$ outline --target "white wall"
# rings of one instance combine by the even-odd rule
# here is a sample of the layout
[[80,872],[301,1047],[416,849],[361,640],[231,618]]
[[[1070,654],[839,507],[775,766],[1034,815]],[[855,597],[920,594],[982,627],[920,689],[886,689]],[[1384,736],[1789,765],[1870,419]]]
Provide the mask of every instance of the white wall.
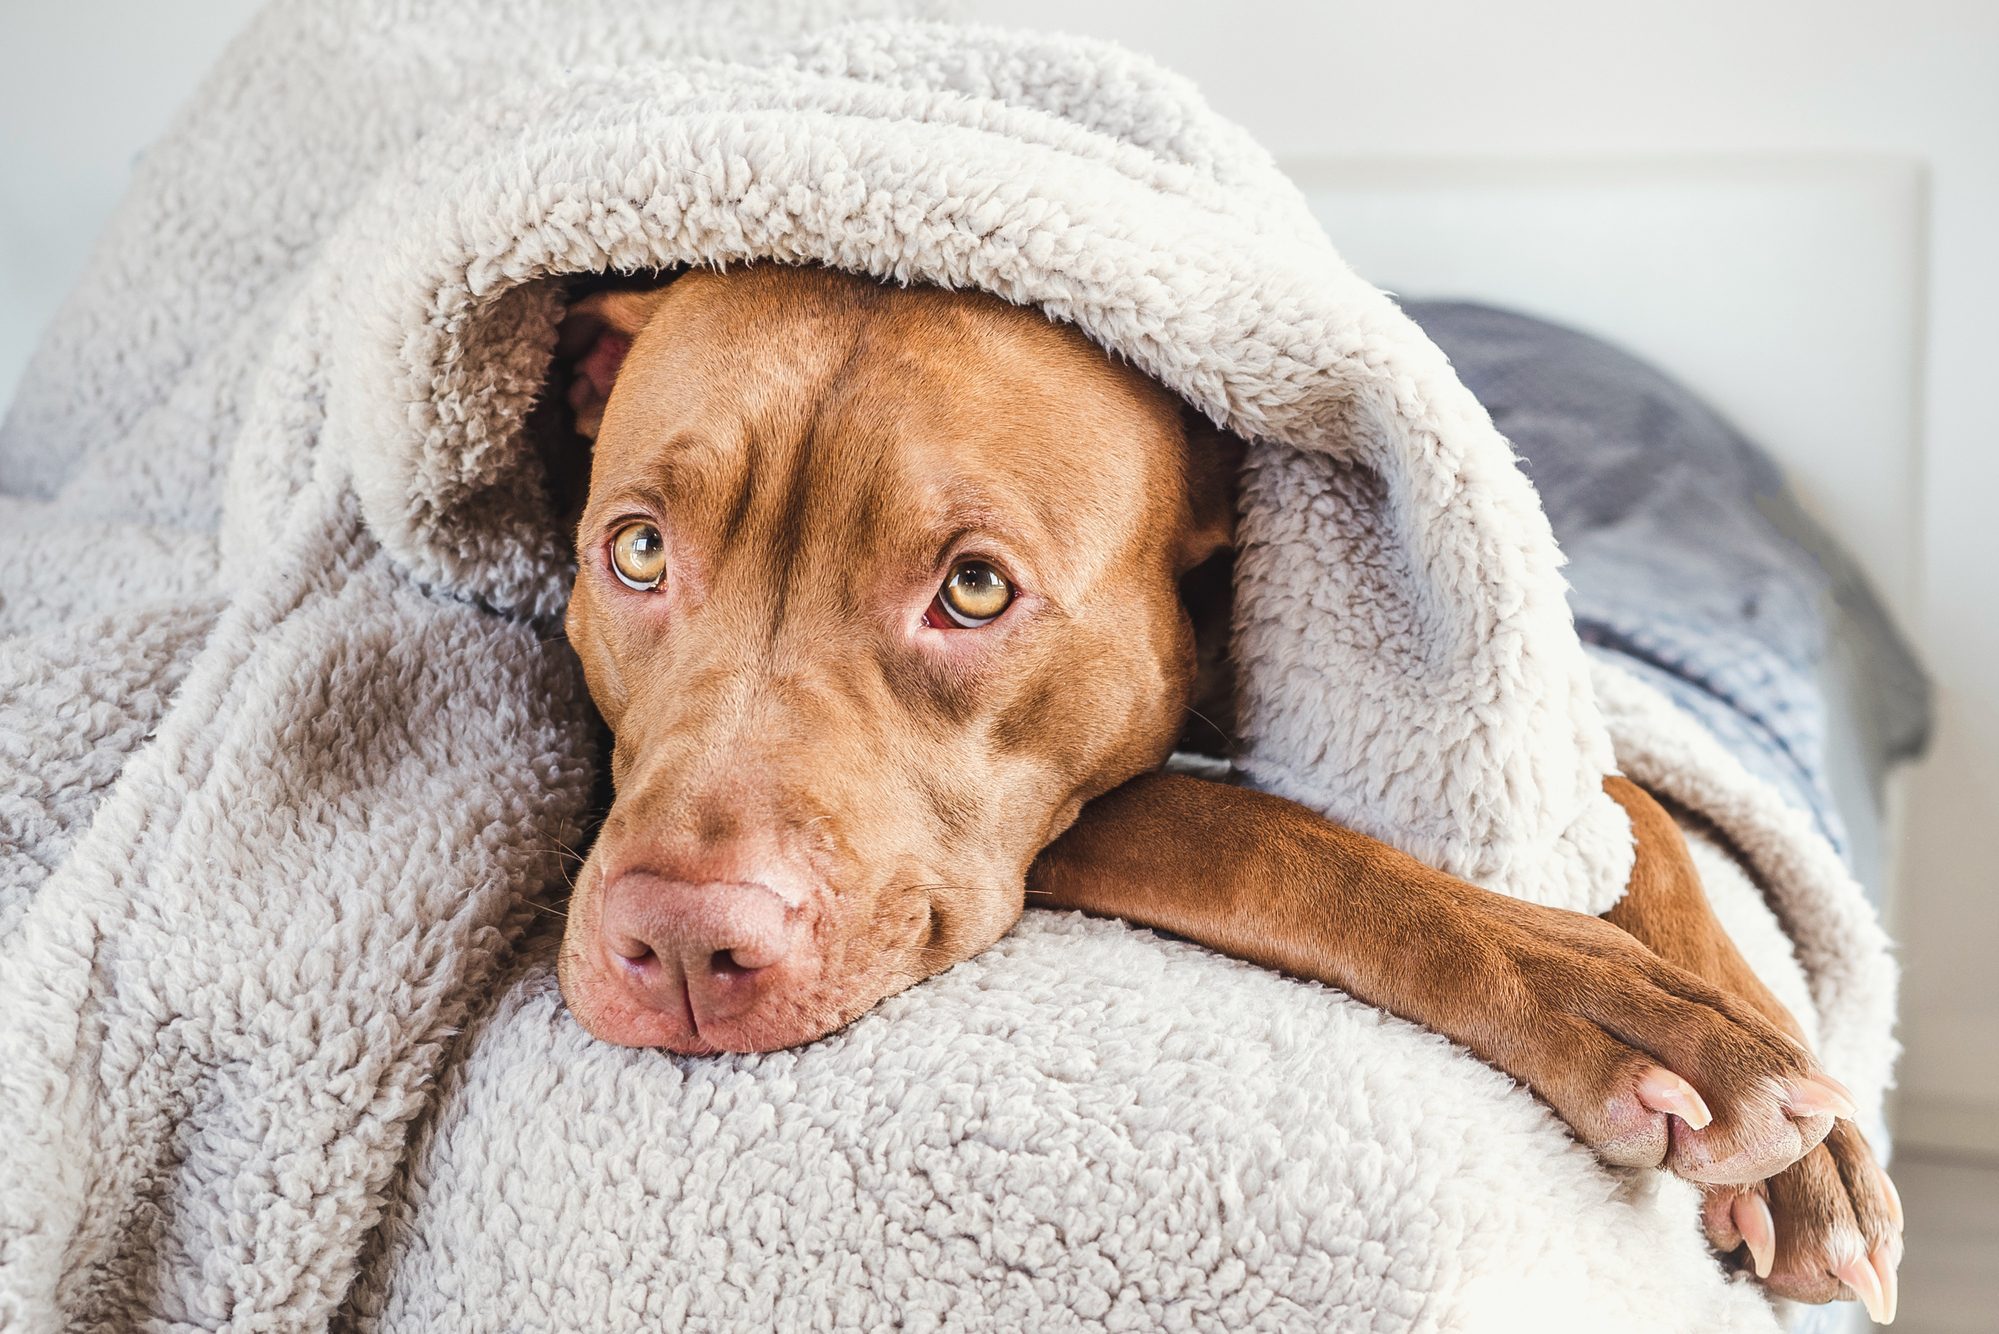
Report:
[[[1410,0],[1395,4],[1077,0],[970,0],[987,21],[1100,33],[1146,50],[1199,81],[1213,100],[1285,157],[1528,157],[1869,154],[1919,163],[1928,184],[1920,406],[1925,468],[1914,496],[1921,542],[1913,552],[1864,551],[1869,563],[1914,590],[1905,611],[1940,682],[1942,710],[1935,756],[1910,787],[1900,919],[1907,971],[1904,1137],[1999,1149],[1999,882],[1984,846],[1999,814],[1999,573],[1999,451],[1991,441],[1999,352],[1999,4],[1921,0],[1890,6],[1855,0],[1679,0],[1636,8],[1583,0]],[[0,403],[7,397],[29,344],[76,273],[133,157],[253,5],[247,0],[162,5],[141,0],[0,1]]]
[[156,137],[228,40],[258,7],[256,0],[201,0],[197,3],[152,3],[147,0],[0,0],[0,408],[4,408],[41,330],[83,268],[94,236],[121,194],[137,154]]

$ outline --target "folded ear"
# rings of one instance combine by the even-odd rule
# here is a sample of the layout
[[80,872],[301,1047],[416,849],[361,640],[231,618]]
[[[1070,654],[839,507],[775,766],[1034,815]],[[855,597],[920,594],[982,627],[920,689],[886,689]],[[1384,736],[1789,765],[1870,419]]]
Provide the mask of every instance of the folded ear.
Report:
[[1207,561],[1219,551],[1233,547],[1238,479],[1246,446],[1237,436],[1214,425],[1205,415],[1191,408],[1183,408],[1182,414],[1186,448],[1186,471],[1190,519],[1181,539],[1178,569],[1183,574]]
[[612,386],[635,337],[655,313],[665,296],[665,286],[647,289],[599,291],[572,303],[559,330],[557,356],[571,368],[567,399],[574,412],[575,430],[587,439],[595,440]]

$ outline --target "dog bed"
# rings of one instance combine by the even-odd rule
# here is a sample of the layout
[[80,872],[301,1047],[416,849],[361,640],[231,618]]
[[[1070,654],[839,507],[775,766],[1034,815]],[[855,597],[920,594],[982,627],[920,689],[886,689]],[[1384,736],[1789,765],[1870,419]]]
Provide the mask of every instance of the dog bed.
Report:
[[1629,829],[1598,783],[1615,766],[1711,822],[1700,856],[1725,920],[1869,1110],[1889,1081],[1894,971],[1873,913],[1819,828],[1651,685],[1582,648],[1547,519],[1492,420],[1417,326],[1345,266],[1271,160],[1175,77],[1108,44],[935,23],[909,5],[631,0],[287,0],[262,13],[147,159],[83,282],[43,341],[0,437],[0,1024],[0,1322],[23,1327],[688,1328],[1771,1329],[1772,1308],[1705,1250],[1690,1188],[1656,1174],[1608,1171],[1523,1090],[1444,1041],[1338,995],[1110,923],[1035,912],[999,946],[803,1051],[691,1061],[592,1043],[563,1012],[549,966],[565,851],[581,838],[604,756],[558,621],[570,571],[559,501],[578,446],[540,402],[571,284],[589,275],[766,260],[985,290],[1074,324],[1252,443],[1244,484],[1237,637],[1243,776],[1500,891],[1596,912],[1614,901],[1630,861]]

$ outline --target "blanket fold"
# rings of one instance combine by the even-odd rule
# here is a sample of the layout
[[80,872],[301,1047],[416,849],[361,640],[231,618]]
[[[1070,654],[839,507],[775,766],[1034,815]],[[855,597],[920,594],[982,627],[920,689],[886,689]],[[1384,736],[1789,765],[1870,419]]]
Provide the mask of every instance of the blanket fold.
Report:
[[1888,1081],[1893,977],[1876,926],[1830,849],[1629,684],[1592,675],[1566,609],[1554,537],[1502,437],[1429,339],[1342,262],[1271,159],[1170,74],[1109,44],[939,23],[915,5],[602,0],[280,0],[254,22],[148,160],[0,431],[0,1000],[0,1326],[651,1327],[658,1324],[920,1325],[1498,1328],[1530,1299],[1551,1327],[1604,1328],[1607,1312],[1684,1311],[1690,1330],[1767,1328],[1769,1308],[1707,1257],[1684,1186],[1608,1173],[1528,1096],[1447,1043],[1329,993],[1107,924],[1036,914],[1002,945],[803,1052],[699,1062],[592,1044],[560,1009],[539,919],[583,830],[603,756],[579,673],[555,631],[572,569],[552,469],[581,448],[536,411],[572,286],[597,275],[776,261],[987,291],[1071,323],[1249,442],[1235,614],[1244,774],[1494,890],[1591,912],[1614,903],[1630,864],[1629,828],[1599,783],[1620,761],[1723,825],[1753,875],[1715,888],[1743,914],[1778,912],[1772,983],[1808,997],[1834,1068],[1872,1105]]

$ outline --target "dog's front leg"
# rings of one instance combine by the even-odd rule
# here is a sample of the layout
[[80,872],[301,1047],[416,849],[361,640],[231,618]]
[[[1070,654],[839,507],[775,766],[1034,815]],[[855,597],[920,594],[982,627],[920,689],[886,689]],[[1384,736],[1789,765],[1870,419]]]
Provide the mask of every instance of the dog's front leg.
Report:
[[1076,908],[1171,932],[1238,958],[1340,987],[1351,995],[1446,1035],[1527,1084],[1610,1163],[1665,1167],[1688,1179],[1710,1183],[1756,1183],[1791,1164],[1819,1143],[1851,1102],[1819,1074],[1811,1052],[1750,1005],[1659,957],[1625,932],[1599,918],[1528,904],[1471,886],[1278,797],[1176,775],[1149,773],[1093,802],[1033,866],[1028,886],[1031,905]]

